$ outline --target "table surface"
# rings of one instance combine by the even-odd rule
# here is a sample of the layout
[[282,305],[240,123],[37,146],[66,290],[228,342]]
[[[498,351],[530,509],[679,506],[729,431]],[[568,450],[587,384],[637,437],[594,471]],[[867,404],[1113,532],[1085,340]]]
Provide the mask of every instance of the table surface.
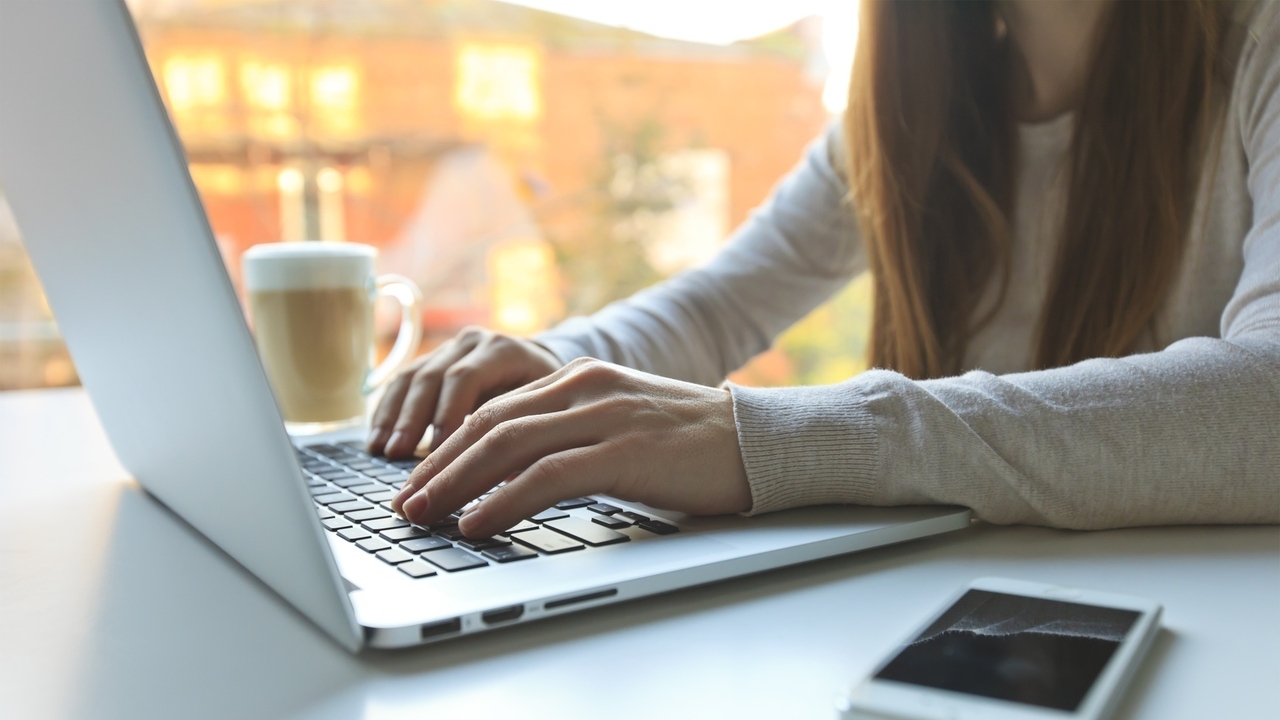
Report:
[[85,394],[77,389],[0,393],[0,718],[578,718],[833,718],[833,697],[959,587],[976,577],[996,575],[1145,596],[1165,604],[1164,627],[1117,718],[1275,718],[1280,709],[1280,527],[1194,527],[1085,532],[977,525],[965,531],[580,613],[420,649],[349,655],[222,552],[143,492],[116,460]]

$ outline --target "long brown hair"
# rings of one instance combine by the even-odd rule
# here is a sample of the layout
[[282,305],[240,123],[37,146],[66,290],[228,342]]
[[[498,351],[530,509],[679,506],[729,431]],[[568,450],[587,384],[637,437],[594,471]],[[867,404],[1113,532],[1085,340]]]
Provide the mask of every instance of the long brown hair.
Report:
[[[867,249],[874,290],[870,362],[920,379],[958,373],[970,337],[989,320],[1003,299],[1009,272],[1016,143],[1011,81],[1012,39],[999,32],[995,2],[902,2],[863,0],[859,38],[845,123],[851,192]],[[1035,362],[1043,369],[1089,358],[1126,355],[1149,329],[1179,269],[1208,122],[1209,102],[1227,13],[1218,2],[1115,2],[1101,21],[1066,163],[1067,201],[1056,262],[1039,326]],[[991,282],[999,282],[995,305],[974,317]]]

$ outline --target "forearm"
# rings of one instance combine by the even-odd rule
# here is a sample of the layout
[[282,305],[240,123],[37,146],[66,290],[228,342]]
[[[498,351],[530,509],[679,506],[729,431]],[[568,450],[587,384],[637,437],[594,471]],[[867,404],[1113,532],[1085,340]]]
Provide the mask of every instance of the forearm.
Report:
[[915,382],[895,373],[875,370],[835,387],[774,390],[733,388],[742,449],[757,513],[800,505],[835,502],[885,505],[936,503],[966,505],[987,521],[1088,528],[1191,523],[1280,523],[1280,341],[1260,339],[1229,341],[1196,338],[1178,343],[1160,353],[1086,362],[1068,368],[1002,376],[978,372],[941,380]]

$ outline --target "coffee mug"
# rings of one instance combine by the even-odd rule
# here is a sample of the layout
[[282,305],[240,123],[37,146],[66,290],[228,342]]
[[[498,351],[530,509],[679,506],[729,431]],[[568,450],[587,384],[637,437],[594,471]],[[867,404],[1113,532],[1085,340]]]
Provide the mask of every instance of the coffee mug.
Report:
[[[373,275],[377,249],[361,244],[307,241],[252,246],[243,256],[243,280],[256,344],[289,432],[296,435],[326,432],[361,423],[364,418],[368,394],[384,383],[413,357],[421,340],[421,293],[413,282],[398,275]],[[382,295],[393,297],[402,306],[399,334],[387,358],[375,368],[374,302]]]

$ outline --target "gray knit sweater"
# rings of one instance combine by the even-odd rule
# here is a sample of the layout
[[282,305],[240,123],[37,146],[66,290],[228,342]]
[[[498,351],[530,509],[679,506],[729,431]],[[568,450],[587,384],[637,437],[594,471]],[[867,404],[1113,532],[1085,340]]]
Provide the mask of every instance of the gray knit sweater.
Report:
[[[1052,265],[1064,198],[1062,162],[1072,134],[1072,117],[1020,127],[1012,284],[998,314],[970,343],[961,376],[917,382],[890,371],[872,370],[832,386],[761,389],[731,385],[741,450],[753,498],[752,514],[826,502],[883,505],[942,503],[968,506],[986,521],[1086,528],[1185,523],[1280,523],[1280,3],[1263,3],[1239,14],[1234,82],[1221,100],[1222,139],[1208,151],[1182,270],[1158,317],[1156,337],[1143,352],[1120,359],[1095,359],[1060,369],[1031,371],[1032,340]],[[839,126],[832,126],[711,262],[587,317],[571,319],[537,338],[563,361],[586,355],[677,379],[716,385],[865,268],[865,257],[839,168]]]

